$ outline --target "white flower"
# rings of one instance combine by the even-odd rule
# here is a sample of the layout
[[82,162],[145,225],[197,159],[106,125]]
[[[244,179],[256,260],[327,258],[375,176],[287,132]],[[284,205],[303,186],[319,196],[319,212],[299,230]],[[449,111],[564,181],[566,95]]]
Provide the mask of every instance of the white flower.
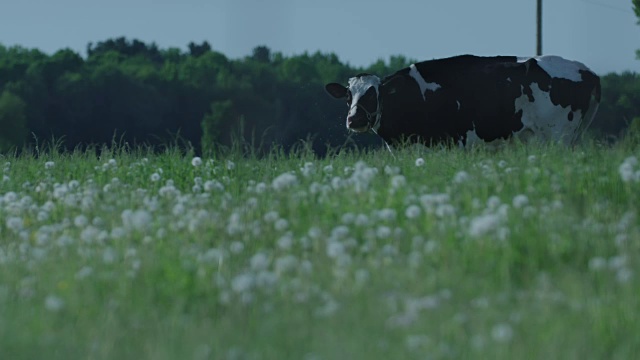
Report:
[[6,221],[6,227],[10,230],[16,233],[22,230],[24,226],[24,223],[22,218],[21,217],[17,217],[13,216],[15,217],[8,217]]
[[520,195],[516,195],[513,199],[513,204],[514,208],[521,208],[527,205],[528,205],[529,200],[527,196],[523,194],[518,194]]
[[105,264],[110,264],[114,263],[117,257],[117,253],[116,252],[113,248],[109,247],[105,248],[102,255],[102,259]]
[[598,271],[603,269],[606,268],[607,264],[607,260],[601,257],[594,257],[589,260],[588,266],[591,271]]
[[235,241],[230,244],[230,251],[235,254],[237,254],[243,251],[244,249],[244,243],[243,243],[239,241]]
[[154,173],[150,176],[150,180],[153,182],[156,182],[160,180],[161,176],[156,172]]
[[82,268],[75,274],[75,279],[80,280],[81,280],[88,277],[89,276],[93,273],[93,268],[90,267],[90,266],[86,266]]
[[56,164],[52,161],[48,161],[46,162],[45,163],[45,169],[52,169],[55,165]]
[[355,221],[356,215],[350,212],[349,212],[342,214],[341,220],[343,224],[351,224]]
[[390,228],[386,226],[379,226],[376,230],[376,234],[378,238],[383,239],[389,238],[392,232]]
[[257,194],[261,194],[265,192],[267,189],[267,184],[264,183],[264,182],[260,182],[256,184],[254,190]]
[[273,210],[268,212],[263,216],[264,221],[267,222],[274,222],[279,219],[279,215],[277,211]]
[[626,283],[630,281],[628,280],[632,280],[633,274],[632,270],[626,267],[625,267],[618,269],[616,273],[616,280],[620,283]]
[[491,335],[494,341],[499,342],[509,342],[513,338],[514,332],[511,326],[507,323],[502,323],[494,326],[491,331]]
[[45,299],[45,303],[44,305],[47,310],[55,312],[60,311],[64,306],[64,301],[60,297],[53,295],[48,295]]
[[349,233],[349,229],[348,227],[343,225],[339,225],[332,229],[331,234],[331,238],[334,239],[342,239],[346,237]]
[[153,219],[152,215],[147,211],[141,209],[134,211],[127,209],[122,212],[121,217],[125,228],[137,230],[145,230],[150,226]]
[[396,211],[393,209],[387,208],[376,211],[377,217],[381,220],[391,221],[395,220],[396,216]]
[[277,258],[275,261],[275,271],[280,274],[289,272],[295,269],[298,263],[298,259],[293,255],[288,254],[282,257]]
[[424,165],[425,164],[425,160],[423,158],[419,158],[415,160],[415,166],[420,167]]
[[420,214],[421,210],[417,205],[411,205],[406,209],[405,214],[409,219],[413,219],[417,218]]
[[234,292],[238,293],[242,293],[246,292],[250,290],[254,287],[255,283],[255,279],[254,275],[247,273],[241,274],[233,278],[231,283],[231,287]]
[[272,187],[276,190],[280,191],[294,186],[298,184],[298,180],[296,176],[294,174],[290,173],[284,173],[276,177],[272,182]]
[[230,160],[227,160],[226,162],[226,166],[227,170],[231,170],[235,169],[235,163]]
[[274,228],[278,231],[283,231],[287,229],[289,225],[288,221],[286,219],[280,218],[274,222]]
[[191,161],[192,166],[197,167],[198,167],[202,165],[202,160],[201,158],[196,156],[197,157],[193,157]]
[[250,263],[252,270],[257,271],[261,271],[266,269],[269,265],[270,261],[267,255],[263,253],[259,252],[260,253],[256,253],[250,260]]
[[640,180],[640,170],[636,171],[635,168],[638,163],[638,159],[634,156],[629,156],[631,157],[627,157],[619,167],[619,173],[621,177],[624,182],[632,182],[630,181],[639,182]]
[[205,191],[207,192],[218,191],[223,191],[224,189],[224,185],[218,181],[216,180],[208,180],[206,181],[205,181],[203,186]]
[[399,174],[400,170],[399,167],[395,166],[391,167],[393,166],[386,165],[384,169],[385,174],[390,176]]
[[345,254],[345,249],[344,244],[338,241],[330,241],[327,243],[326,250],[327,256],[334,259],[341,255]]
[[469,234],[474,237],[479,237],[487,234],[492,231],[497,229],[501,222],[501,217],[496,214],[485,214],[472,219],[469,229]]
[[8,204],[15,202],[18,198],[18,196],[15,192],[11,191],[8,191],[4,196],[0,197],[2,200],[4,202]]
[[294,240],[293,239],[293,235],[289,232],[280,238],[277,242],[278,247],[283,250],[290,250],[293,245]]
[[468,181],[470,177],[468,173],[465,171],[463,170],[456,173],[453,180],[454,183],[462,183]]
[[392,177],[391,182],[392,188],[395,189],[401,188],[405,186],[407,182],[405,176],[401,175],[396,175]]
[[368,216],[364,214],[358,214],[355,219],[353,223],[357,226],[362,226],[360,227],[366,226],[370,224],[370,221]]
[[316,169],[315,164],[311,162],[306,162],[302,168],[300,170],[304,177],[308,177],[314,174]]
[[81,228],[87,226],[89,221],[87,217],[83,215],[79,215],[74,218],[74,225],[77,227]]
[[327,165],[323,168],[323,172],[327,173],[329,174],[333,172],[333,167],[330,163],[329,165]]

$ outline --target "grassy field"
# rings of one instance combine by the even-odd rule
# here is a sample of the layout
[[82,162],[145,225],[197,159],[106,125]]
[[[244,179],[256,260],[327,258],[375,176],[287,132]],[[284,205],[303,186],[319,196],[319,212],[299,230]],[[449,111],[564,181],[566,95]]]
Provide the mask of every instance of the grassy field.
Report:
[[632,359],[640,349],[640,233],[638,207],[640,200],[640,148],[628,142],[611,147],[588,145],[573,148],[513,145],[496,151],[429,150],[377,151],[316,159],[307,154],[250,159],[229,156],[208,160],[172,151],[160,155],[119,151],[96,156],[81,154],[4,157],[0,162],[4,174],[0,186],[0,359],[489,359]]

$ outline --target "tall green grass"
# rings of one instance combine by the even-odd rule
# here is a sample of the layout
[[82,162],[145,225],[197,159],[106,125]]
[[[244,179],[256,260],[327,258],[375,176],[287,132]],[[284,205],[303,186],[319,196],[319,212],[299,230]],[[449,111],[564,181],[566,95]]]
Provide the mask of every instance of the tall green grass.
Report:
[[414,359],[634,358],[640,348],[639,225],[640,182],[622,180],[620,166],[627,161],[634,172],[640,168],[630,157],[640,157],[639,147],[630,140],[612,147],[587,144],[571,149],[557,146],[513,144],[497,150],[416,149],[349,152],[318,159],[304,149],[290,157],[280,152],[261,158],[240,156],[237,151],[203,160],[171,148],[162,154],[121,150],[64,154],[53,151],[4,158],[0,197],[0,359]]

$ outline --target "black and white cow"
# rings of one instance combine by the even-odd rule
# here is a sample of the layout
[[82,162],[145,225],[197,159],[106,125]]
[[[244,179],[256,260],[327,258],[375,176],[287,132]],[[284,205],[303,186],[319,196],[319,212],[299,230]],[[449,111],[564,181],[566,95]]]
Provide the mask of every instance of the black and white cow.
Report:
[[336,98],[346,98],[349,109],[346,120],[347,129],[357,132],[374,131],[387,143],[393,145],[406,140],[429,144],[453,142],[461,146],[515,137],[525,140],[532,138],[572,145],[592,121],[600,102],[600,81],[598,76],[581,63],[567,60],[557,56],[544,56],[532,58],[521,58],[513,56],[481,57],[468,55],[427,61],[414,64],[382,79],[374,75],[360,74],[348,80],[348,87],[335,83],[326,84],[327,93]]

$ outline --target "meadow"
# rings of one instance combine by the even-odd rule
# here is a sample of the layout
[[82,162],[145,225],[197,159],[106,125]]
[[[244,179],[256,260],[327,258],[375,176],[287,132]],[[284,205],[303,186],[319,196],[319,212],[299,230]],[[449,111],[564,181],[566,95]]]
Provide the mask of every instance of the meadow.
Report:
[[97,154],[48,152],[0,157],[0,359],[463,359],[631,359],[640,351],[640,232],[638,208],[640,201],[640,147],[632,140],[609,146],[589,142],[572,149],[554,145],[514,144],[497,150],[419,149],[360,151],[336,154],[320,159],[303,150],[290,156],[276,152],[263,158],[229,154],[202,158],[172,148],[160,154],[122,148]]

